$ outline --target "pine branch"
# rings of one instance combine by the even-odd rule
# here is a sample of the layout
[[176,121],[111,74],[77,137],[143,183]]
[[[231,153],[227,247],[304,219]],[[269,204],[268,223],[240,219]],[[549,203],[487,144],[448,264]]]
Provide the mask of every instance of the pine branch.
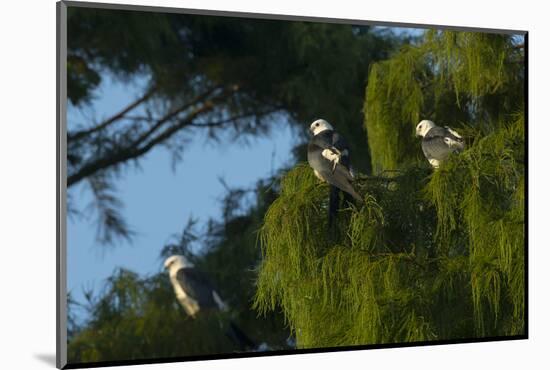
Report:
[[156,91],[156,87],[151,87],[145,94],[133,102],[117,113],[101,123],[91,128],[83,130],[78,131],[74,133],[69,133],[67,140],[70,142],[74,142],[82,139],[89,136],[94,133],[105,129],[115,122],[116,122],[124,118],[126,114],[133,110],[140,105],[149,99]]
[[[155,146],[167,140],[179,131],[187,126],[191,126],[196,118],[204,114],[213,110],[217,105],[225,100],[238,90],[238,86],[231,86],[223,89],[219,95],[210,98],[210,95],[220,88],[217,86],[196,97],[191,101],[186,103],[162,117],[151,127],[130,144],[104,157],[95,160],[83,166],[75,173],[69,176],[67,180],[67,186],[69,187],[77,183],[83,179],[94,174],[99,171],[121,164],[129,160],[138,158],[146,153]],[[174,124],[159,133],[157,133],[165,124],[174,120],[181,113],[187,110],[192,106],[208,98],[203,104],[189,112],[185,117],[180,119]],[[244,117],[245,116],[228,118],[227,122],[220,121],[217,124],[221,125]]]
[[[145,154],[156,145],[168,139],[178,131],[186,126],[199,115],[213,109],[214,105],[208,102],[200,108],[195,110],[177,124],[165,130],[165,131],[149,141],[145,145],[141,146],[154,131],[162,125],[156,125],[153,127],[155,130],[149,130],[130,145],[124,148],[119,150],[115,153],[98,159],[81,167],[75,174],[68,176],[67,181],[67,186],[69,187],[77,183],[83,179],[94,174],[99,171],[118,165],[131,159],[135,159]],[[159,121],[163,123],[169,121],[164,118]],[[168,115],[172,116],[172,112]]]
[[264,116],[272,114],[283,109],[280,107],[276,107],[267,111],[246,113],[218,121],[201,123],[192,123],[188,126],[191,126],[201,128],[217,128],[225,125],[229,123],[235,122],[241,119],[247,118],[255,116]]
[[114,196],[114,190],[113,186],[106,177],[100,175],[98,176],[92,176],[88,178],[90,188],[94,197],[94,201],[90,205],[98,212],[97,233],[96,238],[100,244],[113,244],[117,238],[123,240],[130,241],[135,233],[128,226],[119,210],[123,205],[121,201]]
[[[220,88],[220,86],[216,86],[209,89],[203,93],[197,96],[190,101],[182,105],[168,114],[161,118],[143,134],[137,139],[136,143],[142,142],[145,140],[156,131],[165,123],[176,117],[181,113],[193,106],[198,104],[208,98],[214,92]],[[204,103],[207,105],[208,101]],[[193,113],[190,114],[193,115]]]

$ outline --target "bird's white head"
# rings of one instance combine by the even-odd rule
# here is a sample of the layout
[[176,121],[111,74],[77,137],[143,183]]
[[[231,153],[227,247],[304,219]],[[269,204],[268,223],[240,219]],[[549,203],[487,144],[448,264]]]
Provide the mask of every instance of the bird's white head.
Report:
[[193,265],[185,256],[181,255],[172,255],[166,259],[164,263],[164,267],[165,269],[177,271],[181,268],[188,267],[192,267]]
[[333,130],[333,129],[332,125],[325,120],[323,119],[316,119],[310,126],[310,131],[314,136],[326,130]]
[[422,120],[416,127],[416,136],[420,136],[423,137],[427,134],[430,129],[436,126],[435,123],[429,120]]

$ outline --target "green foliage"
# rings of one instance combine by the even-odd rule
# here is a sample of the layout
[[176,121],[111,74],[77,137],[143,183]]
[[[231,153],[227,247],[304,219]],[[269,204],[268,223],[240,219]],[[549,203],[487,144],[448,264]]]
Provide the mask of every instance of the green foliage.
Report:
[[[328,185],[319,184],[306,164],[298,165],[282,178],[280,195],[267,211],[260,235],[263,257],[258,277],[255,307],[261,314],[281,309],[301,348],[468,338],[524,334],[524,280],[524,196],[525,150],[521,56],[515,41],[506,36],[448,32],[430,32],[421,45],[405,47],[390,59],[372,66],[366,93],[365,119],[374,167],[379,171],[379,176],[361,176],[354,184],[366,202],[361,208],[352,206],[339,212],[337,232],[329,233],[327,222]],[[420,119],[431,118],[442,124],[463,123],[468,145],[463,153],[451,157],[434,171],[423,157],[418,140],[413,138],[414,128]]]
[[[428,319],[428,310],[423,292],[428,288],[418,276],[424,273],[425,256],[415,252],[416,243],[426,236],[407,223],[415,219],[422,223],[434,213],[430,208],[423,211],[419,207],[423,204],[412,186],[415,180],[426,176],[426,170],[415,170],[397,177],[381,178],[363,178],[357,184],[367,203],[360,209],[353,208],[341,211],[339,218],[340,235],[336,239],[328,237],[326,220],[328,187],[317,183],[308,165],[299,165],[282,179],[281,194],[268,211],[260,234],[264,257],[259,273],[255,307],[262,313],[281,308],[297,340],[298,346],[304,348],[431,339],[435,338],[434,329]],[[410,243],[401,243],[395,239],[395,228],[400,228]],[[412,212],[404,213],[403,204],[413,207]],[[424,243],[417,247],[428,249]]]
[[[524,330],[524,213],[523,50],[513,37],[475,33],[429,32],[421,44],[405,46],[390,59],[371,65],[373,61],[385,59],[398,42],[364,27],[228,18],[126,12],[69,8],[68,94],[75,106],[91,102],[102,77],[109,73],[123,81],[144,76],[149,82],[143,95],[133,103],[140,109],[78,127],[69,124],[68,146],[69,186],[87,179],[105,215],[119,235],[129,235],[113,194],[114,181],[126,166],[161,144],[171,149],[176,159],[197,130],[206,129],[213,140],[229,132],[236,140],[267,133],[285,118],[298,126],[320,116],[329,120],[350,140],[356,168],[370,173],[371,164],[378,176],[362,177],[355,183],[366,205],[340,210],[335,233],[327,233],[328,187],[319,184],[308,166],[300,163],[277,184],[261,183],[251,191],[232,189],[225,202],[222,221],[211,221],[205,234],[187,233],[165,251],[189,254],[197,265],[209,274],[233,310],[227,314],[190,320],[176,302],[165,272],[145,278],[124,270],[114,275],[98,299],[90,301],[90,320],[80,326],[72,323],[68,355],[71,363],[232,352],[236,348],[222,333],[231,317],[255,340],[266,341],[273,349],[286,348],[287,329],[282,326],[282,316],[301,348],[522,334]],[[445,162],[437,172],[428,167],[414,134],[414,126],[424,117],[459,128],[468,141],[467,150]],[[200,244],[202,253],[189,250],[192,243]],[[251,192],[251,206],[241,206]],[[251,305],[263,315],[258,318]]]
[[287,339],[289,334],[279,313],[273,313],[261,318],[251,308],[255,287],[255,267],[260,256],[256,241],[256,233],[262,221],[264,212],[276,196],[269,182],[259,182],[256,188],[246,190],[230,189],[223,203],[224,215],[221,220],[211,220],[205,230],[199,230],[195,221],[190,220],[183,232],[166,245],[162,251],[161,260],[172,254],[185,254],[199,268],[207,274],[230,308],[230,312],[205,316],[200,315],[194,320],[189,317],[177,302],[166,271],[143,278],[128,270],[117,271],[107,282],[104,290],[95,297],[89,292],[86,307],[90,318],[83,323],[78,324],[74,315],[77,304],[68,296],[70,328],[68,346],[70,363],[81,363],[100,361],[136,359],[228,353],[243,350],[227,337],[228,321],[235,322],[254,342],[267,344],[273,349],[288,349]]
[[173,289],[165,274],[156,275],[149,278],[141,278],[129,271],[120,270],[109,279],[106,290],[99,300],[92,305],[90,322],[70,340],[68,357],[70,363],[80,363],[115,360],[131,360],[155,357],[170,357],[188,355],[200,355],[216,353],[227,353],[235,350],[235,346],[223,333],[223,326],[227,325],[227,318],[214,316],[200,317],[194,320],[188,317],[174,298]]
[[[525,169],[524,124],[523,115],[519,116],[490,135],[476,137],[470,149],[445,164],[441,171],[435,171],[426,189],[427,196],[437,209],[437,231],[443,253],[457,253],[468,255],[472,301],[478,333],[490,332],[497,323],[504,326],[504,334],[520,332],[523,328],[524,308],[524,208],[525,200],[524,177]],[[468,235],[468,250],[458,250],[459,246],[444,241],[454,239],[459,230]],[[510,317],[503,323],[499,321],[501,314]],[[461,194],[451,198],[448,194]]]
[[[523,109],[523,51],[517,44],[517,39],[511,36],[471,32],[429,31],[420,45],[406,46],[390,59],[375,64],[371,67],[364,109],[365,121],[374,172],[386,169],[395,169],[415,162],[421,155],[416,149],[415,127],[421,119],[430,119],[441,125],[470,126],[488,133],[500,122],[508,121],[510,115]],[[410,153],[419,153],[416,157]]]
[[[85,181],[92,191],[101,229],[98,240],[106,244],[114,244],[131,236],[116,202],[105,202],[106,197],[113,197],[116,182],[132,164],[136,164],[150,152],[160,147],[168,148],[175,162],[180,162],[187,144],[195,140],[202,130],[209,139],[225,144],[265,135],[286,125],[294,126],[298,137],[305,132],[303,125],[308,125],[316,118],[322,117],[337,125],[346,137],[361,139],[364,135],[362,120],[363,91],[369,64],[374,61],[384,59],[400,40],[390,34],[382,34],[367,27],[307,22],[285,22],[256,19],[250,19],[69,7],[68,12],[68,97],[75,107],[92,106],[101,81],[110,75],[118,82],[131,83],[137,78],[144,89],[134,101],[114,112],[100,112],[106,119],[87,122],[68,122],[68,188]],[[359,140],[350,140],[357,169],[369,171],[370,161],[368,148]],[[297,157],[305,158],[305,147],[297,146]],[[101,192],[97,192],[97,184],[101,184]]]
[[[361,108],[368,66],[372,61],[384,59],[400,40],[389,34],[381,34],[367,27],[305,22],[290,22],[68,7],[68,97],[75,108],[93,106],[101,81],[109,76],[119,82],[132,84],[136,78],[145,85],[134,101],[114,112],[98,112],[108,118],[86,122],[68,122],[68,194],[81,191],[72,185],[85,183],[94,196],[93,209],[98,212],[99,229],[98,242],[116,245],[132,236],[116,196],[116,183],[129,167],[155,149],[165,146],[178,161],[188,143],[196,139],[202,129],[212,139],[228,145],[266,134],[282,125],[295,125],[298,137],[314,118],[323,117],[336,124],[350,140],[356,159],[356,167],[367,170],[370,165],[368,147],[364,146]],[[94,361],[181,356],[232,351],[235,345],[221,338],[227,316],[190,320],[177,305],[165,272],[144,278],[126,270],[114,275],[97,298],[88,303],[91,320],[72,324],[69,342],[70,363]],[[192,222],[177,239],[163,250],[163,254],[184,253],[209,275],[231,308],[230,316],[252,339],[266,343],[273,349],[287,349],[288,331],[279,312],[260,317],[250,308],[254,297],[257,265],[261,257],[257,242],[257,232],[278,189],[272,178],[253,189],[231,189],[223,205],[223,219],[209,221],[206,230],[198,230]],[[81,208],[74,196],[69,205],[77,213]],[[305,157],[304,147],[297,143],[297,157]],[[120,297],[124,297],[125,305],[119,306]]]
[[[268,211],[260,234],[264,257],[259,273],[255,308],[264,313],[281,308],[301,348],[345,345],[387,343],[522,334],[524,313],[523,204],[523,167],[516,165],[523,155],[522,120],[518,120],[503,131],[480,139],[461,156],[454,158],[438,171],[413,167],[406,171],[387,176],[362,178],[355,183],[367,202],[361,209],[351,208],[340,212],[340,232],[337,238],[328,237],[326,221],[328,186],[318,184],[308,166],[300,165],[286,175],[282,182],[281,194]],[[471,169],[471,161],[477,161],[479,168]]]
[[200,254],[195,257],[197,266],[207,273],[219,288],[224,299],[232,309],[233,319],[246,334],[260,343],[264,342],[274,349],[287,348],[288,329],[284,327],[282,315],[278,313],[271,313],[264,317],[259,317],[251,307],[254,298],[256,273],[257,265],[261,255],[257,241],[258,235],[258,230],[261,226],[265,212],[276,197],[276,193],[272,184],[275,179],[271,178],[257,182],[256,188],[248,189],[228,189],[228,193],[223,203],[223,218],[218,221],[210,221],[207,230],[200,239]]

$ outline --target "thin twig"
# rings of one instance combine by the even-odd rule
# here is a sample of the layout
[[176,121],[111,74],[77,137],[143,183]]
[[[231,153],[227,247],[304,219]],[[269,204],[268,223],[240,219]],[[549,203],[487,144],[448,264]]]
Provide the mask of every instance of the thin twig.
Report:
[[136,100],[127,106],[119,112],[101,123],[91,128],[75,132],[76,133],[69,133],[67,140],[73,142],[79,140],[96,132],[105,129],[113,123],[123,118],[128,113],[147,100],[156,92],[156,87],[152,87],[141,97]]

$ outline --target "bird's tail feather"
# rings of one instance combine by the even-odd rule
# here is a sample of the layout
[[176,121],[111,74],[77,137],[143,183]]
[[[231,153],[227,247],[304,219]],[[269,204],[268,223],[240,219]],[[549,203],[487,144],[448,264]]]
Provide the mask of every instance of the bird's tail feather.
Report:
[[[334,225],[334,221],[336,217],[338,209],[340,208],[340,189],[335,186],[331,185],[330,188],[329,198],[328,217],[328,223],[329,229]],[[355,200],[362,204],[365,202],[360,195],[355,191],[351,185],[350,185],[347,191],[342,191],[344,198],[344,207],[347,207],[346,203],[353,204]]]
[[229,327],[226,334],[230,339],[238,345],[241,350],[253,350],[257,347],[256,343],[247,336],[238,326],[235,322],[231,321],[229,323]]
[[362,197],[356,192],[354,188],[350,185],[350,188],[348,192],[345,193],[351,195],[354,199],[361,203],[361,204],[365,202],[364,201]]
[[344,192],[344,201],[350,204],[353,204],[354,203],[354,199],[355,199],[352,195],[346,192]]
[[339,205],[339,192],[340,190],[336,187],[332,185],[330,187],[329,199],[328,218],[328,225],[330,229],[334,223]]

